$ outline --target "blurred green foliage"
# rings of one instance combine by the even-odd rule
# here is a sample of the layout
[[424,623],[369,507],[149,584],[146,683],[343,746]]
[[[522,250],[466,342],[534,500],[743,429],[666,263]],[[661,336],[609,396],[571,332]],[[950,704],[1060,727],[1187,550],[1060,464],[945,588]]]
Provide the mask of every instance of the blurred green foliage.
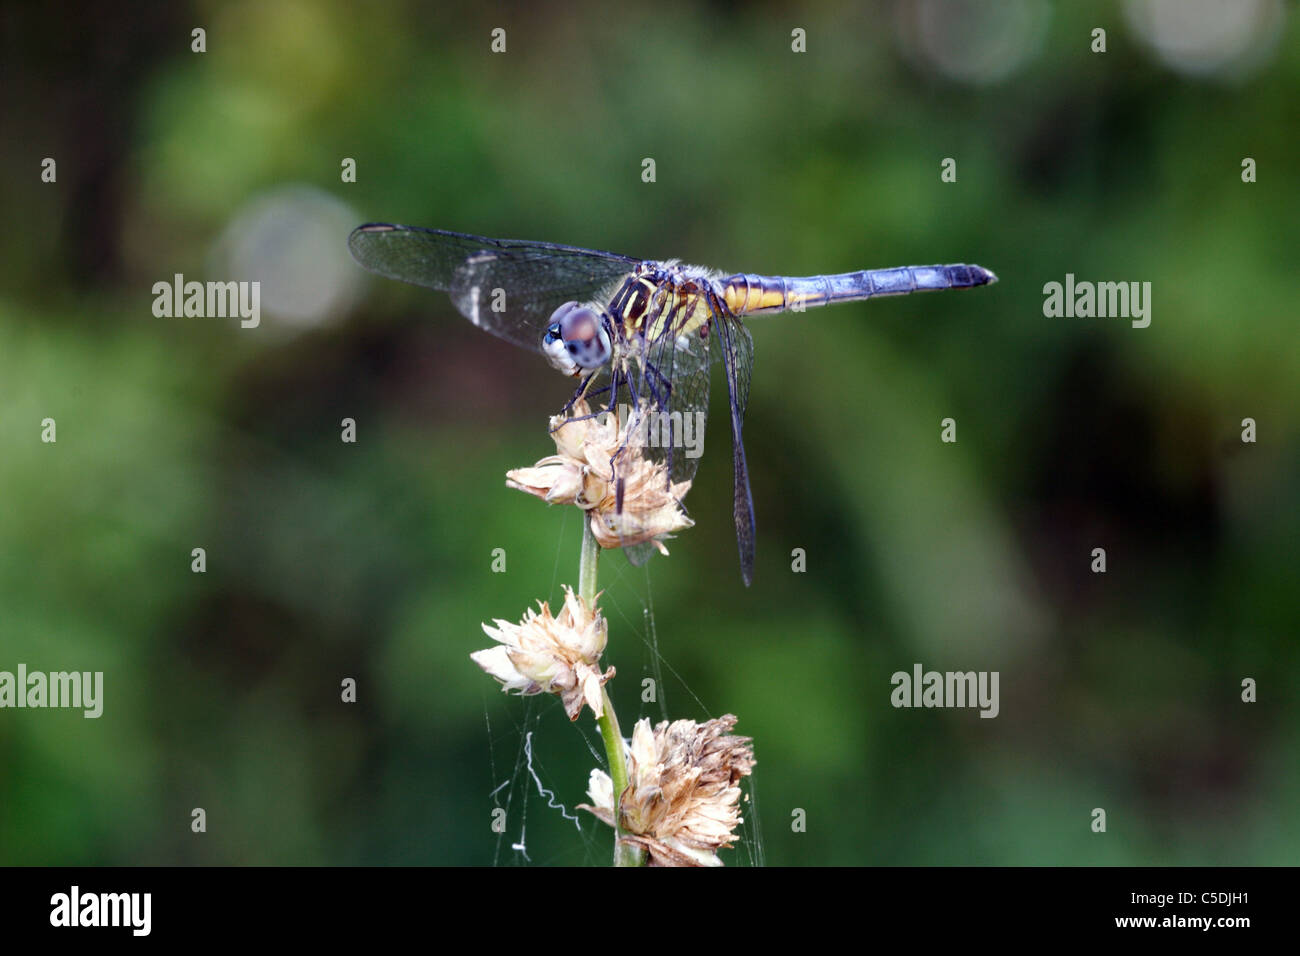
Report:
[[[63,10],[56,3],[6,11],[0,336],[0,666],[105,671],[105,713],[0,711],[0,863],[513,864],[522,832],[533,864],[604,863],[610,834],[550,811],[520,759],[529,739],[538,778],[567,807],[581,801],[598,746],[588,717],[569,727],[556,700],[508,700],[468,661],[486,619],[517,616],[577,577],[578,516],[504,489],[504,472],[551,452],[544,425],[569,388],[535,358],[471,329],[442,296],[373,281],[360,305],[314,327],[244,331],[215,319],[154,319],[150,286],[179,272],[205,279],[217,237],[253,198],[286,183],[316,185],[373,219],[547,240],[754,272],[804,274],[924,262],[977,261],[1000,274],[998,286],[753,321],[757,363],[746,438],[760,533],[755,587],[741,587],[730,518],[730,469],[717,386],[710,446],[688,504],[698,523],[644,572],[609,554],[601,567],[621,719],[738,715],[759,756],[746,841],[727,861],[781,864],[1280,864],[1300,859],[1295,568],[1300,452],[1294,253],[1300,246],[1300,43],[1291,17],[1267,67],[1241,83],[1183,77],[1158,63],[1112,6],[1053,5],[1040,51],[1000,84],[961,86],[899,53],[891,5],[817,4],[792,16],[777,5],[534,6],[497,10],[282,1]],[[918,660],[928,668],[1001,671],[1001,715],[892,709],[889,676]],[[1043,318],[1042,284],[1077,277],[1152,282],[1153,322]],[[1085,38],[1097,22],[1110,30],[1110,52],[1093,56]],[[45,155],[59,157],[58,184],[36,181]],[[659,701],[640,703],[645,676],[662,678]],[[359,443],[339,442],[340,418],[357,419]],[[808,54],[790,53],[791,27],[808,30]],[[1260,681],[1259,703],[1238,701],[1245,676]],[[338,182],[342,157],[358,160],[357,184]],[[939,182],[940,159],[958,158],[958,182]],[[1091,808],[1107,809],[1109,833],[1089,832]],[[342,678],[358,679],[358,703],[339,703]],[[1087,571],[1096,546],[1108,549],[1108,574]],[[506,835],[489,830],[496,805],[510,808]],[[1239,443],[1245,416],[1258,420],[1259,443]],[[207,28],[207,53],[189,52],[192,27]],[[959,442],[939,443],[939,420],[952,416]],[[208,833],[190,833],[191,808],[206,808]],[[1242,157],[1258,160],[1259,182],[1240,182]],[[44,417],[57,419],[58,444],[38,441]],[[488,51],[495,26],[507,28],[508,52]],[[193,547],[207,549],[207,573],[190,573]],[[789,573],[794,548],[807,550],[808,573]],[[508,573],[490,573],[493,548],[507,551]],[[793,809],[807,810],[807,833],[790,832]],[[642,158],[656,159],[657,182],[641,182]]]

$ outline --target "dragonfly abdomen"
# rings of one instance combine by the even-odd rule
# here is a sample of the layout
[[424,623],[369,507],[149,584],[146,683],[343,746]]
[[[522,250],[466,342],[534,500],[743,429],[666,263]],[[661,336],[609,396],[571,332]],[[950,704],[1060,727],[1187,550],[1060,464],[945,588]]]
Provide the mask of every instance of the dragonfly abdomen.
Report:
[[913,266],[807,277],[769,276],[739,274],[720,280],[727,306],[736,315],[766,314],[815,307],[837,302],[857,301],[875,297],[908,294],[913,292],[973,287],[996,282],[996,275],[979,265],[950,264],[946,265]]

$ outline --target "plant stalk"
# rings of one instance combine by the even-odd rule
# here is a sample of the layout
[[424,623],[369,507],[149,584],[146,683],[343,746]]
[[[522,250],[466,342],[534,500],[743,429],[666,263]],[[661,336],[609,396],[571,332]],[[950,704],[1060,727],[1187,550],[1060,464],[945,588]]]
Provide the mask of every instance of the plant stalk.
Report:
[[[602,715],[597,721],[606,752],[610,776],[613,782],[615,835],[614,866],[639,866],[643,864],[643,854],[638,848],[625,845],[618,839],[621,832],[619,826],[621,797],[629,784],[622,735],[608,690],[602,686]],[[588,607],[594,607],[597,593],[597,571],[600,548],[591,529],[589,516],[584,514],[579,574],[579,596]]]

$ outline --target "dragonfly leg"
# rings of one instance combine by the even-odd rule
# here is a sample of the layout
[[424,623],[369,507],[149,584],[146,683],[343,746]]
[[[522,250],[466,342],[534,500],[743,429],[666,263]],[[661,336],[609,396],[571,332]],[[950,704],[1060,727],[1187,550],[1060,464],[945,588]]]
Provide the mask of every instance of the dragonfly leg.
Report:
[[585,396],[589,387],[600,370],[597,370],[588,375],[581,383],[573,395],[561,410],[560,414],[566,413],[581,399]]
[[654,375],[664,388],[664,394],[661,398],[652,381],[646,381],[652,397],[657,406],[665,409],[668,405],[668,400],[671,395],[672,387],[671,383],[653,363],[647,362],[647,372]]
[[[623,423],[626,427],[623,441],[609,460],[612,479],[615,483],[616,503],[616,513],[622,514],[625,485],[624,478],[618,474],[618,459],[623,456],[633,433],[633,428],[630,423]],[[611,392],[609,410],[615,411],[618,398],[618,389],[625,387],[629,395],[632,408],[636,409],[636,391],[626,369],[614,368],[611,373]]]
[[[591,383],[599,372],[598,370],[588,376],[561,410],[560,414],[564,416],[578,401],[585,396]],[[551,434],[571,422],[585,420],[596,417],[603,413],[593,412],[585,415],[568,417],[549,430]],[[593,397],[599,395],[608,390],[611,386],[603,386],[589,393]]]
[[631,412],[636,413],[639,409],[639,405],[637,395],[637,390],[631,376],[624,372],[622,383],[627,388]]
[[622,514],[623,508],[625,485],[625,478],[619,475],[617,462],[627,449],[630,434],[625,436],[623,441],[609,460],[611,473],[611,479],[615,482],[616,504],[616,513]]
[[560,429],[571,423],[599,417],[604,412],[593,412],[585,415],[568,417],[563,419],[559,424],[549,430],[548,434],[553,434]]
[[626,371],[616,367],[611,370],[611,380],[609,402],[606,409],[612,413],[617,413],[618,394],[620,389],[626,387],[630,389],[630,385],[627,378]]

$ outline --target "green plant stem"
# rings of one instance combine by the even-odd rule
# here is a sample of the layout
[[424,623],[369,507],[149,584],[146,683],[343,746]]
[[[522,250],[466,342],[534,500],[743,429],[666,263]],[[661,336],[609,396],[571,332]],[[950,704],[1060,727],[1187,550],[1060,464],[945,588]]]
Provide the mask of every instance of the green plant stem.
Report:
[[[619,802],[628,784],[628,779],[622,734],[608,691],[602,687],[602,716],[597,720],[607,756],[615,801],[614,817],[615,823],[615,837],[614,866],[640,866],[643,861],[643,854],[638,848],[625,845],[618,840]],[[591,530],[589,517],[584,515],[582,544],[579,573],[579,596],[590,608],[595,605],[597,590],[597,570],[600,548]]]

